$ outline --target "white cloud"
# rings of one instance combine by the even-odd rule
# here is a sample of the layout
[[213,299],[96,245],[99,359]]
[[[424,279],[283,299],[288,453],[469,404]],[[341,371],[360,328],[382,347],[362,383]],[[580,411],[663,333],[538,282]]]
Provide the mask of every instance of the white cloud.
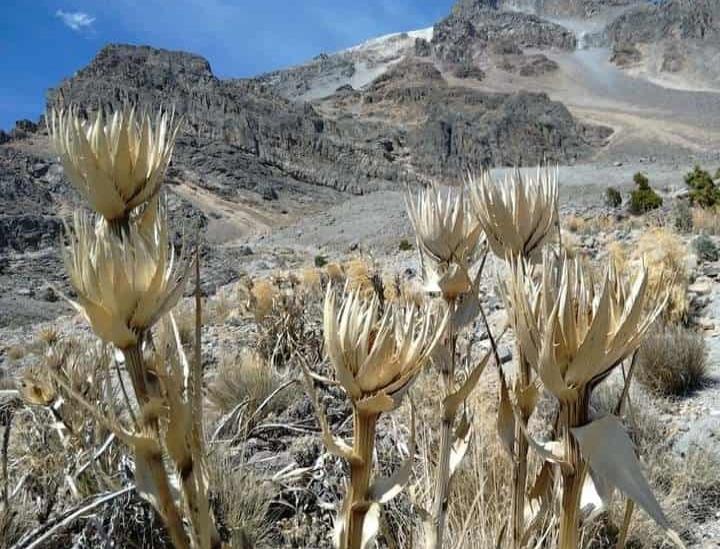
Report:
[[65,25],[74,31],[90,30],[96,18],[84,12],[79,11],[77,12],[68,12],[58,9],[54,15],[61,20]]

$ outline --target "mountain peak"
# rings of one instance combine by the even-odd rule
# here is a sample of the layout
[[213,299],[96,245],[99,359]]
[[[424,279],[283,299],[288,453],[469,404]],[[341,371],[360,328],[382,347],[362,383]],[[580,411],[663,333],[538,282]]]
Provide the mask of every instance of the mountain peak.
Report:
[[206,59],[198,55],[181,51],[175,51],[151,47],[152,46],[111,43],[102,48],[88,66],[80,71],[86,75],[112,75],[130,70],[134,67],[149,66],[158,72],[175,74],[182,73],[184,78],[192,80],[200,80],[214,78],[210,64]]

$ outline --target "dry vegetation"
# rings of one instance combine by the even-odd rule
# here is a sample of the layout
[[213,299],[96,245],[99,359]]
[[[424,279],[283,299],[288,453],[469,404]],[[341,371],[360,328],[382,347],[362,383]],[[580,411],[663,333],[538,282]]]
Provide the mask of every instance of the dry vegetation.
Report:
[[[3,436],[0,494],[0,544],[15,548],[73,546],[166,547],[278,547],[359,549],[363,547],[561,547],[657,547],[694,541],[697,529],[720,505],[719,465],[697,448],[682,459],[670,450],[668,426],[656,419],[656,410],[672,407],[655,393],[679,395],[697,386],[706,367],[702,338],[680,326],[688,319],[686,247],[676,234],[662,227],[647,231],[637,242],[609,245],[597,264],[565,237],[611,230],[614,218],[558,220],[556,179],[548,169],[527,180],[515,175],[500,183],[485,173],[468,183],[469,193],[432,186],[407,199],[423,270],[421,282],[410,283],[366,256],[339,262],[316,259],[314,267],[247,280],[208,299],[179,300],[189,263],[169,261],[165,211],[146,189],[158,181],[131,177],[144,201],[130,204],[119,195],[103,202],[84,181],[73,181],[99,215],[93,222],[76,219],[66,262],[78,299],[76,305],[99,339],[75,339],[46,327],[29,347],[7,349],[7,356],[24,364],[18,379],[0,376],[0,426]],[[152,121],[117,118],[87,126],[72,111],[63,122],[78,134],[73,141],[52,127],[60,151],[79,173],[85,132],[116,132],[151,131]],[[488,321],[479,288],[491,252],[507,274],[497,288],[508,314],[508,329]],[[249,328],[207,357],[197,345],[197,312],[204,314],[204,327],[221,328],[229,320]],[[131,284],[99,285],[87,270],[103,271],[103,261],[130,264]],[[580,498],[599,476],[616,494],[580,509]],[[159,146],[154,169],[163,173],[172,147]],[[513,345],[513,364],[502,366],[497,343]],[[558,223],[565,226],[563,246],[577,248],[577,254],[559,253]],[[625,509],[632,499],[639,506],[624,526]],[[587,468],[599,467],[590,483]],[[659,316],[667,324],[654,330]]]
[[666,395],[677,395],[681,396],[701,387],[706,378],[707,367],[705,345],[702,335],[680,326],[660,326],[650,332],[639,350],[637,371],[638,381],[651,390]]

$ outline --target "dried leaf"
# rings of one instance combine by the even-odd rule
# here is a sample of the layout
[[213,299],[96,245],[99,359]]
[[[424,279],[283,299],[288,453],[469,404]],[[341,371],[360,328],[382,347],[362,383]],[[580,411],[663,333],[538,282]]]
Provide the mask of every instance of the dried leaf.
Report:
[[516,418],[517,425],[519,425],[522,432],[529,444],[540,457],[549,462],[559,465],[564,471],[571,472],[573,467],[564,457],[562,453],[562,444],[557,441],[551,441],[543,443],[538,442],[532,437],[523,423]]
[[314,406],[317,418],[321,428],[323,442],[330,453],[347,460],[352,463],[361,463],[361,459],[353,450],[351,446],[341,439],[333,435],[331,431],[326,417],[320,406],[317,394],[308,368],[304,361],[300,360],[301,367],[305,380],[306,388]]
[[510,399],[506,380],[502,371],[500,371],[500,400],[498,409],[497,426],[498,434],[503,447],[510,457],[514,459],[515,429],[515,417]]
[[379,531],[380,521],[380,505],[377,503],[372,503],[369,507],[364,517],[361,545],[361,549],[369,549],[373,543]]
[[477,364],[463,384],[457,391],[444,398],[443,405],[443,412],[445,419],[453,419],[459,407],[467,398],[477,384],[482,373],[491,355],[491,351],[488,351],[478,364]]
[[458,426],[455,431],[455,440],[452,446],[449,461],[449,476],[451,480],[454,474],[462,461],[467,451],[472,434],[470,423],[466,415],[463,415]]
[[572,429],[571,432],[578,442],[583,456],[588,462],[594,473],[609,482],[648,513],[653,519],[680,548],[684,546],[674,531],[656,499],[643,473],[632,443],[620,421],[615,416],[606,416],[585,426]]
[[399,494],[408,483],[411,475],[413,462],[416,451],[416,439],[415,416],[414,407],[411,402],[411,435],[409,452],[408,456],[403,462],[397,471],[389,477],[381,477],[375,480],[369,490],[369,498],[374,502],[382,504],[386,503]]
[[397,407],[395,399],[384,393],[378,393],[376,394],[356,401],[355,405],[359,411],[374,414],[391,411]]

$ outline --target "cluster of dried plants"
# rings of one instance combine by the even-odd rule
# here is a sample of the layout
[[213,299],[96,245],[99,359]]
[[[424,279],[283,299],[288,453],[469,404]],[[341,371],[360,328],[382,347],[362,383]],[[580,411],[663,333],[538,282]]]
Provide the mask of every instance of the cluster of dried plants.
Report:
[[[613,491],[621,492],[629,503],[619,540],[624,540],[635,503],[652,517],[672,542],[682,546],[643,475],[633,444],[617,415],[591,418],[590,401],[594,390],[634,354],[654,321],[665,309],[668,297],[653,286],[647,268],[641,263],[632,277],[621,274],[611,260],[598,286],[580,261],[560,252],[557,178],[553,170],[540,168],[535,177],[525,177],[518,171],[497,183],[487,171],[458,188],[431,186],[408,198],[408,212],[415,231],[427,297],[420,307],[380,303],[376,292],[366,295],[346,288],[339,308],[336,289],[329,287],[325,302],[325,345],[337,378],[353,405],[353,445],[334,436],[315,398],[326,447],[350,463],[349,487],[336,521],[336,545],[343,549],[367,548],[378,532],[380,506],[411,482],[408,458],[397,473],[388,478],[373,476],[373,450],[377,416],[394,411],[423,367],[432,368],[441,386],[435,406],[439,435],[437,455],[429,457],[434,482],[428,510],[420,497],[412,503],[422,521],[425,547],[444,547],[452,480],[467,451],[472,429],[472,411],[466,405],[490,357],[494,355],[500,382],[496,420],[499,437],[510,458],[511,483],[506,525],[495,542],[515,547],[550,545],[568,549],[578,547],[593,518],[607,508]],[[517,343],[517,361],[512,375],[501,368],[497,344],[480,301],[479,284],[489,251],[506,265],[498,284]],[[553,440],[542,443],[535,440],[528,427],[543,393],[554,397],[557,413],[546,421]],[[461,332],[466,331],[481,318],[492,348],[479,358],[472,351],[474,338],[468,334],[459,346]],[[595,494],[594,513],[587,517],[580,504]],[[310,372],[306,369],[307,384],[314,395]],[[531,458],[541,464],[530,471]],[[411,446],[415,448],[414,419]]]
[[[605,535],[621,548],[630,536],[634,506],[641,508],[671,542],[683,546],[639,466],[637,425],[625,426],[621,419],[630,398],[636,354],[657,318],[684,319],[687,275],[675,241],[657,253],[647,240],[631,255],[615,249],[599,278],[580,258],[568,255],[560,228],[557,173],[543,166],[531,177],[516,171],[499,182],[486,171],[453,188],[434,185],[406,195],[422,273],[421,284],[413,285],[359,257],[240,284],[238,309],[256,329],[253,350],[221,350],[219,367],[203,389],[200,292],[177,320],[175,313],[194,264],[199,286],[199,260],[174,256],[161,186],[179,124],[164,111],[153,119],[130,108],[85,119],[77,109],[51,113],[49,131],[67,175],[95,214],[75,213],[63,250],[68,276],[76,296],[71,302],[100,341],[96,344],[70,342],[51,330],[41,333],[42,362],[24,371],[18,396],[0,407],[0,422],[4,427],[0,538],[22,548],[62,541],[60,528],[98,506],[121,501],[137,492],[154,512],[141,546],[162,547],[166,536],[176,548],[248,547],[272,538],[271,495],[259,477],[243,468],[242,440],[269,414],[280,413],[290,402],[289,388],[302,376],[315,411],[327,453],[341,459],[347,473],[344,498],[337,508],[333,544],[340,549],[369,549],[379,537],[397,546],[452,547],[472,546],[577,548]],[[318,383],[346,396],[350,443],[327,414]],[[484,310],[481,281],[493,279],[507,314],[507,326],[493,326]],[[124,517],[120,508],[97,524],[88,520],[83,539],[112,539]],[[621,391],[600,415],[596,403],[613,372],[622,371]],[[207,308],[219,324],[235,312],[236,302],[224,291]],[[381,444],[378,436],[390,418],[406,422],[403,439]],[[31,500],[17,497],[30,482],[46,485],[35,503],[42,520],[31,521]],[[8,464],[12,422],[31,434],[11,443],[50,447],[13,450],[12,456],[25,456]],[[514,363],[503,366],[498,345],[509,331],[515,337]],[[67,493],[79,503],[69,511],[53,514],[60,496]],[[619,524],[612,530],[615,491],[624,497]],[[277,473],[272,480],[302,477],[310,468]],[[27,473],[11,484],[8,469]],[[380,464],[381,451],[395,454]]]
[[[101,376],[89,377],[83,369],[61,370],[46,366],[40,375],[27,377],[22,388],[25,400],[52,409],[64,446],[66,439],[82,443],[68,416],[62,416],[63,403],[70,401],[80,417],[88,417],[131,452],[134,481],[134,489],[157,511],[175,547],[217,547],[221,544],[210,504],[203,427],[202,376],[198,344],[193,362],[185,356],[171,311],[182,296],[192,264],[188,258],[177,258],[169,241],[167,214],[161,194],[161,186],[172,152],[179,125],[170,113],[160,111],[155,119],[130,107],[110,114],[99,111],[93,119],[84,118],[75,107],[65,111],[53,111],[48,115],[50,138],[61,159],[67,177],[95,213],[91,215],[78,211],[66,229],[67,244],[62,250],[69,281],[77,297],[69,302],[81,313],[102,343],[117,350],[116,372],[110,370],[111,353],[99,361],[104,365]],[[117,392],[123,394],[123,414],[116,413]]]

